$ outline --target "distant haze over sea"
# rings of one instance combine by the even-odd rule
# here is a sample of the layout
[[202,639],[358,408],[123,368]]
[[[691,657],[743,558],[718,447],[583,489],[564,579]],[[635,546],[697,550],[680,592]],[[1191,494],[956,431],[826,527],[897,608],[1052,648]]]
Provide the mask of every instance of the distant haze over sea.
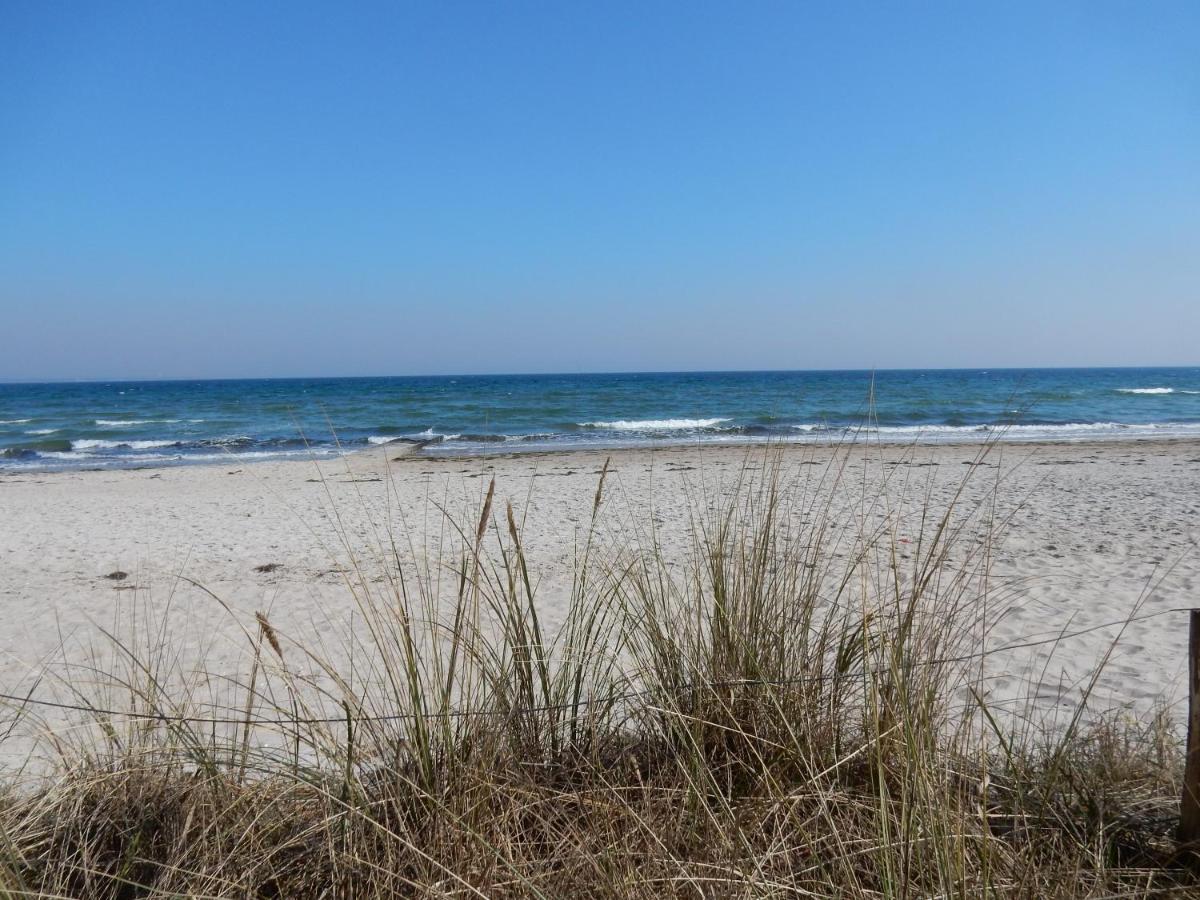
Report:
[[634,446],[647,444],[834,440],[862,429],[874,438],[891,441],[980,441],[994,436],[1038,440],[1116,439],[1200,435],[1200,368],[1042,369],[678,373],[113,382],[0,385],[0,470],[78,468],[240,461],[331,454],[397,440],[420,441],[427,452],[445,454]]

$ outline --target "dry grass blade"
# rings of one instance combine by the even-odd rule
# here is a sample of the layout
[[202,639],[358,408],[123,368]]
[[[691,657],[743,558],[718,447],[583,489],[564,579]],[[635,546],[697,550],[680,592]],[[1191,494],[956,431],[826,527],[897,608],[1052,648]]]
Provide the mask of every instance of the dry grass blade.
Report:
[[283,658],[283,652],[277,634],[264,613],[256,610],[255,615],[261,633],[277,656],[282,662]]
[[478,549],[487,530],[487,526],[490,518],[495,489],[495,477],[493,476],[490,481],[475,533],[475,547]]
[[594,498],[591,515],[593,523],[599,512],[603,496],[605,481],[609,471],[611,461],[611,457],[606,457],[601,470]]

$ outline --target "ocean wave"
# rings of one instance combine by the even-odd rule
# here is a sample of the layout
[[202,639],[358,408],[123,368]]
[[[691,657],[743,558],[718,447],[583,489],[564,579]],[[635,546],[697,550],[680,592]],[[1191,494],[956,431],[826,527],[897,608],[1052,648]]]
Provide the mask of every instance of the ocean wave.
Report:
[[721,423],[731,421],[728,417],[714,417],[712,418],[684,418],[601,421],[578,423],[579,427],[585,428],[621,431],[648,431],[693,430],[711,428]]
[[106,463],[125,463],[131,465],[144,465],[156,462],[178,461],[185,458],[185,454],[181,452],[168,453],[158,452],[146,452],[123,456],[111,455],[97,455],[87,450],[79,451],[73,451],[48,452],[40,454],[44,459],[85,461],[90,465],[102,465]]
[[32,454],[36,455],[51,451],[63,451],[71,449],[71,441],[63,439],[44,438],[5,448],[5,455],[10,458]]
[[[1117,393],[1151,395],[1162,395],[1176,393],[1175,389],[1170,387],[1153,387],[1151,388],[1120,388],[1116,389]],[[1194,393],[1189,391],[1184,391],[1184,393]]]
[[174,440],[130,440],[126,441],[90,439],[71,440],[71,451],[84,451],[112,449],[144,450],[179,446],[179,442]]
[[[109,469],[119,469],[151,465],[200,464],[230,461],[230,452],[185,452],[183,445],[177,445],[178,452],[162,452],[165,448],[130,454],[98,454],[90,450],[68,450],[70,442],[62,442],[62,449],[15,447],[0,449],[0,468],[41,470],[75,468],[81,465]],[[232,454],[238,460],[276,460],[335,456],[342,451],[332,446],[284,449],[280,448],[242,451]]]
[[59,431],[59,429],[53,428],[48,428],[44,429],[35,429],[24,431],[25,435],[38,436],[53,434]]
[[[231,447],[249,446],[259,443],[271,443],[267,441],[258,441],[247,435],[231,435],[199,441],[195,445],[203,447],[220,447],[224,448]],[[289,443],[304,444],[300,439],[286,439],[278,443]]]
[[45,442],[26,445],[26,449],[40,450],[45,449],[69,451],[91,455],[108,450],[121,452],[155,450],[166,448],[188,451],[220,449],[226,451],[248,448],[262,449],[266,452],[277,452],[284,449],[302,449],[308,446],[301,438],[271,438],[257,439],[244,435],[231,435],[222,437],[187,442],[169,438],[155,439],[97,439],[91,438]]
[[432,427],[413,435],[407,436],[411,439],[423,441],[428,441],[443,442],[464,439],[464,435],[457,433],[436,433]]
[[434,443],[471,438],[456,433],[448,434],[438,433],[431,428],[414,434],[402,435],[371,435],[366,438],[366,442],[372,445],[385,445],[395,442],[418,443]]
[[129,427],[150,424],[175,424],[181,421],[177,419],[125,420],[94,419],[94,424],[99,427]]
[[0,420],[0,425],[16,425],[27,424],[33,420],[26,418],[22,418],[20,419],[16,419]]
[[366,443],[377,446],[399,442],[404,443],[417,443],[441,441],[447,439],[446,435],[427,433],[422,433],[415,435],[371,435],[366,438]]

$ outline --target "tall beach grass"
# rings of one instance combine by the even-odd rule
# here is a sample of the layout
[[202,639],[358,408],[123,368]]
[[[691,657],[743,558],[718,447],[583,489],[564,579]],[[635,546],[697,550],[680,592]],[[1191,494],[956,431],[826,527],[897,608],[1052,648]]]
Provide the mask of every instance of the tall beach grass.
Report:
[[[986,469],[971,465],[949,507],[932,504],[928,485],[900,467],[881,489],[855,491],[849,462],[862,448],[844,447],[816,465],[791,465],[797,451],[755,450],[734,478],[697,477],[691,485],[686,542],[664,542],[654,515],[634,515],[606,462],[582,519],[565,597],[546,598],[524,504],[514,507],[492,481],[469,514],[446,511],[410,530],[401,511],[376,525],[369,560],[347,542],[342,565],[356,620],[339,654],[278,631],[266,611],[242,623],[247,652],[244,672],[181,674],[162,614],[141,613],[111,631],[107,661],[91,683],[61,683],[54,697],[76,709],[71,729],[45,721],[53,765],[0,791],[0,897],[540,897],[1147,897],[1200,892],[1191,852],[1172,841],[1182,763],[1179,742],[1165,715],[1143,720],[1088,711],[1086,685],[1075,717],[1050,729],[988,703],[989,636],[1014,587],[994,577],[993,560],[1008,520],[998,490],[964,491]],[[12,700],[0,739],[64,711]],[[549,601],[566,610],[553,628],[544,620]]]

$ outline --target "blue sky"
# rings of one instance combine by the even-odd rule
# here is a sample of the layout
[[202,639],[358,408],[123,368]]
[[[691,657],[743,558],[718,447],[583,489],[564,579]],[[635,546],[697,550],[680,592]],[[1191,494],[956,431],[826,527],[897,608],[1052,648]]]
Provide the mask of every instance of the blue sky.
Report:
[[681,3],[589,4],[7,3],[0,6],[0,379],[381,374],[524,371],[1047,365],[1198,364],[1200,346],[1200,3]]

